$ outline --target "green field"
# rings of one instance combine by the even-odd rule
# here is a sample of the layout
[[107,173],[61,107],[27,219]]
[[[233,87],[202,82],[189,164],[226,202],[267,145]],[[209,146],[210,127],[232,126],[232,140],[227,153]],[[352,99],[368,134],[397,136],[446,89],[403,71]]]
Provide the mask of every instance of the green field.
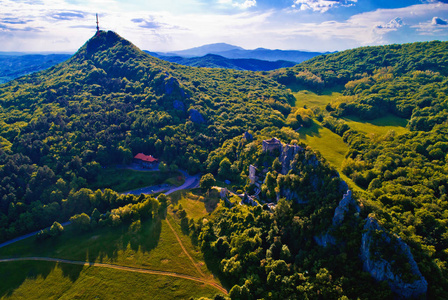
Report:
[[[314,120],[313,125],[309,128],[301,128],[297,133],[290,133],[291,138],[296,138],[304,142],[314,149],[319,151],[326,160],[334,167],[338,170],[341,176],[349,185],[353,190],[361,190],[352,181],[341,172],[341,166],[349,147],[343,142],[343,138],[321,125],[318,121]],[[354,116],[346,117],[342,119],[353,129],[363,133],[370,138],[377,138],[393,132],[397,135],[401,135],[409,132],[406,126],[408,120],[391,115],[389,115],[377,119],[366,121]],[[296,107],[302,107],[306,105],[309,108],[314,107],[318,107],[325,112],[325,106],[329,103],[335,104],[349,101],[352,97],[342,95],[339,90],[327,90],[318,94],[307,90],[303,90],[295,89],[294,95],[296,99]]]
[[98,175],[96,180],[89,185],[89,188],[94,190],[99,189],[110,188],[117,192],[124,192],[148,186],[163,184],[163,183],[172,184],[178,186],[182,185],[184,181],[183,175],[179,172],[170,172],[164,173],[157,171],[137,171],[129,169],[105,168],[107,169],[101,169],[101,171]]
[[317,122],[315,121],[310,128],[301,128],[298,132],[300,140],[303,141],[314,149],[319,151],[326,160],[334,167],[339,170],[343,161],[348,150],[348,146],[344,143],[342,137],[334,133],[328,129],[322,126]]
[[206,192],[201,192],[203,191],[199,188],[191,190],[183,190],[170,194],[170,200],[173,205],[181,205],[186,212],[189,218],[197,219],[203,217],[215,209],[219,203],[220,198],[219,193],[216,189],[212,189],[207,198]]
[[334,103],[347,102],[352,96],[345,96],[340,93],[340,91],[328,90],[322,92],[318,94],[308,90],[300,90],[293,93],[296,99],[295,107],[303,107],[305,104],[309,108],[315,106],[325,110],[325,106],[329,103]]
[[[184,236],[178,224],[172,219],[169,225],[166,220],[142,222],[140,230],[132,230],[130,226],[124,225],[112,228],[108,227],[96,229],[86,233],[75,233],[68,225],[66,233],[55,239],[51,239],[41,242],[37,242],[32,238],[21,241],[0,249],[0,258],[23,257],[47,257],[90,262],[101,263],[182,274],[205,280],[213,284],[220,284],[207,269],[200,250],[193,246],[188,236]],[[20,269],[11,268],[11,280],[21,283],[9,284],[5,287],[13,286],[12,290],[0,289],[0,296],[10,295],[17,295],[32,296],[39,285],[46,284],[55,288],[43,289],[38,298],[66,297],[68,299],[76,297],[76,292],[86,293],[79,298],[91,297],[97,293],[103,298],[107,298],[108,293],[123,289],[118,295],[125,295],[126,287],[120,285],[132,285],[137,276],[142,284],[148,285],[144,290],[146,295],[157,295],[163,291],[164,299],[183,298],[187,295],[198,295],[210,297],[219,292],[217,288],[190,280],[174,278],[166,278],[162,275],[137,274],[132,272],[95,267],[68,265],[61,263],[55,268],[56,263],[46,262],[2,262],[2,270],[10,265],[28,264],[28,268]],[[97,284],[90,285],[88,278],[97,274],[108,288],[109,292],[98,289]],[[43,267],[47,272],[32,271]],[[151,281],[159,281],[159,285],[151,285]],[[114,278],[118,276],[123,279],[116,282]],[[170,282],[177,282],[172,286],[165,286]],[[69,268],[68,272],[64,272],[64,268]],[[178,241],[177,236],[182,242],[182,246]]]
[[373,134],[380,136],[384,135],[391,131],[395,131],[396,135],[401,135],[410,132],[406,127],[408,120],[391,115],[390,115],[373,120],[366,121],[361,119],[357,117],[351,116],[344,119],[350,128],[364,133],[368,135]]
[[118,270],[86,266],[76,266],[65,264],[49,262],[36,262],[9,262],[1,264],[0,281],[0,299],[187,299],[191,297],[210,297],[218,292],[211,286],[185,279],[147,274],[142,274]]

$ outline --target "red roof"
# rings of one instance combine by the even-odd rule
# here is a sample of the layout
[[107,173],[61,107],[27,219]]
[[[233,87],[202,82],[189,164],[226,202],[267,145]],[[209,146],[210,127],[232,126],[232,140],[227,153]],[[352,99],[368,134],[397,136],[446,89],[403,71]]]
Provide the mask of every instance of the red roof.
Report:
[[150,155],[149,156],[142,154],[144,153],[140,153],[138,154],[133,158],[136,159],[141,160],[147,162],[156,162],[159,160]]

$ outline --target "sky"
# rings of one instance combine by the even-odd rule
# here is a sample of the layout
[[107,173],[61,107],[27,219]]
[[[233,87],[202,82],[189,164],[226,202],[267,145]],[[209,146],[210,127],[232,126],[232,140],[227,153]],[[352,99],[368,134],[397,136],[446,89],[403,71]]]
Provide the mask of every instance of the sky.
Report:
[[257,48],[306,50],[311,51],[337,51],[363,46],[436,40],[448,41],[448,0],[0,0],[0,51],[37,52],[74,52],[96,33],[96,23],[95,14],[98,13],[100,29],[114,31],[143,50],[158,51],[169,51],[186,49],[212,43],[227,43],[249,49]]

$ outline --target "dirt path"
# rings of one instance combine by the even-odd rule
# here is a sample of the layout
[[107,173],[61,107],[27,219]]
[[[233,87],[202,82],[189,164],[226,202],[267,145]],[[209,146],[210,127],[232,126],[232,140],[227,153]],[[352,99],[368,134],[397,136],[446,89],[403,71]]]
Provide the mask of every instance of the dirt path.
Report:
[[146,269],[137,268],[110,264],[87,262],[61,259],[46,257],[25,257],[21,258],[0,259],[0,263],[5,262],[30,261],[38,261],[55,262],[59,263],[79,265],[84,266],[99,267],[119,270],[138,273],[158,275],[175,277],[194,281],[209,285],[214,287],[219,290],[225,294],[227,294],[227,292],[224,288],[217,284],[211,281],[205,279],[178,273]]
[[[166,221],[177,240],[183,251],[201,276],[201,278],[178,273],[154,270],[137,268],[108,264],[88,262],[76,261],[62,259],[43,257],[9,258],[11,259],[0,259],[0,262],[25,261],[45,261],[79,265],[101,267],[115,269],[132,272],[144,273],[158,275],[169,276],[187,279],[203,283],[212,286],[216,288],[225,294],[227,294],[227,290],[212,280],[207,278],[195,261],[187,251],[177,233],[169,221],[167,216]],[[191,176],[186,173],[181,171],[185,176],[186,179],[183,185],[169,189],[165,194],[167,195],[173,192],[180,190],[194,188],[199,186],[199,175]],[[0,245],[2,247],[36,234],[37,232],[9,241]],[[154,191],[148,192],[147,193],[145,188],[125,193],[141,193],[150,194]],[[70,223],[68,222],[63,225],[67,225]],[[150,189],[153,187],[147,187]]]
[[184,253],[185,253],[192,263],[201,276],[202,278],[206,278],[205,274],[202,271],[198,266],[194,260],[187,251],[175,230],[174,229],[168,219],[168,214],[166,219],[166,221],[176,238]]

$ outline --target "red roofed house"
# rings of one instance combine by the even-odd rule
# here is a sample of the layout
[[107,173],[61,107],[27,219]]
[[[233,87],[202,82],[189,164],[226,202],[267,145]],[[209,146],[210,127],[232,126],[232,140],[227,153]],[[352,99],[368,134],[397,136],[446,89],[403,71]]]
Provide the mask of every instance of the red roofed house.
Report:
[[150,155],[146,155],[142,153],[138,153],[134,158],[134,160],[142,166],[146,168],[153,168],[157,166],[158,164],[158,159],[157,159]]

